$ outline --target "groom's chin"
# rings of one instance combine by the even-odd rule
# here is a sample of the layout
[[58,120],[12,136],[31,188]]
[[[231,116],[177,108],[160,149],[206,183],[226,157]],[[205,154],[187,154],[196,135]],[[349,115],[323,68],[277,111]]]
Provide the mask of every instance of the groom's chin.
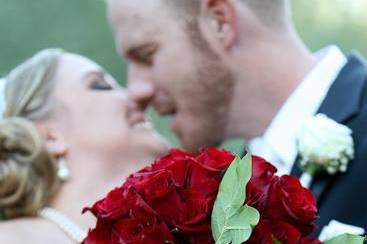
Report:
[[187,134],[186,137],[184,134],[180,139],[182,147],[187,151],[193,153],[197,153],[199,149],[204,148],[221,145],[220,144],[220,140],[214,140],[214,138],[207,138],[201,137],[198,134],[192,135]]

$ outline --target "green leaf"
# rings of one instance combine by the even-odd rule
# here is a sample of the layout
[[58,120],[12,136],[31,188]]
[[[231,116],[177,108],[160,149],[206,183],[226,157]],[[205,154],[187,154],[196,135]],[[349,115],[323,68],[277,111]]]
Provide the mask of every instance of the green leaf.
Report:
[[216,244],[226,244],[230,243],[235,244],[240,244],[248,240],[251,235],[253,227],[257,225],[260,218],[260,214],[256,209],[244,204],[246,195],[246,187],[251,177],[252,171],[252,164],[251,155],[247,154],[243,159],[236,157],[235,159],[227,170],[220,185],[218,194],[214,205],[211,224],[212,224],[212,231]]
[[282,244],[280,241],[274,238],[273,239],[273,244]]
[[366,237],[349,234],[344,234],[339,236],[338,236],[330,240],[324,242],[324,244],[363,244],[366,239]]

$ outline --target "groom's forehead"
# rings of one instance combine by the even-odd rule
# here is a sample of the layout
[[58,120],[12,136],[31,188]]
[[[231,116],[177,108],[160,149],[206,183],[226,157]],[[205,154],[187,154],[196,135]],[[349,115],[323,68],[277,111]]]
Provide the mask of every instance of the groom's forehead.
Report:
[[108,10],[110,19],[112,22],[119,21],[132,22],[138,24],[141,22],[159,20],[160,17],[167,16],[168,8],[165,0],[133,0],[135,1],[129,0],[108,0]]
[[135,1],[127,0],[109,0],[108,10],[110,21],[115,31],[120,31],[124,32],[133,33],[141,31],[148,32],[155,32],[159,28],[164,29],[165,24],[168,24],[167,19],[171,16],[168,11],[168,8],[164,7],[163,0],[133,0]]
[[148,39],[152,39],[158,36],[165,31],[168,31],[173,28],[174,16],[168,11],[173,11],[165,5],[165,0],[138,0],[134,1],[128,0],[109,0],[108,8],[110,21],[115,33],[116,41],[121,52],[133,46],[139,45],[139,43],[143,43]]

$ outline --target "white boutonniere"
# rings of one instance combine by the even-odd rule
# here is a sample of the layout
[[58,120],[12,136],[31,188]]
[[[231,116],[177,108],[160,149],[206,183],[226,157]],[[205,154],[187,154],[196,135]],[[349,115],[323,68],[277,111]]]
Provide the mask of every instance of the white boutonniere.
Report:
[[345,126],[334,121],[323,114],[317,114],[317,115],[305,123],[304,127],[300,131],[297,137],[297,142],[300,158],[299,163],[304,172],[300,179],[301,182],[304,187],[309,188],[315,175],[321,173],[327,173],[331,175],[334,175],[340,172],[346,172],[350,161],[354,158],[354,144],[352,136],[352,130]]

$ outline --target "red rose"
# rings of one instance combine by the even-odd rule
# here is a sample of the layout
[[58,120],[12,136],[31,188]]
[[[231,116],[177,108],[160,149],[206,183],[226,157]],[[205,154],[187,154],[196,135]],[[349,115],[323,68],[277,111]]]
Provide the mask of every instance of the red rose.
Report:
[[124,207],[125,205],[126,200],[123,196],[123,188],[117,188],[108,193],[107,197],[95,203],[92,208],[84,208],[83,213],[87,211],[91,211],[96,217],[101,218],[113,220],[114,219],[118,219],[122,215],[128,211],[128,209]]
[[210,148],[205,150],[200,150],[200,153],[191,164],[189,179],[189,188],[200,192],[204,194],[209,197],[212,197],[217,195],[218,190],[220,182],[223,176],[223,171],[228,168],[231,163],[234,159],[234,155],[225,150],[222,150],[214,148]]
[[183,243],[202,244],[214,244],[215,242],[212,236],[211,230],[207,232],[202,234],[194,234],[190,235],[190,236],[186,242]]
[[256,227],[254,229],[252,234],[250,238],[246,243],[247,244],[273,244],[273,235],[266,221],[260,219],[260,221]]
[[204,167],[212,171],[222,171],[227,169],[234,159],[235,157],[233,154],[226,150],[215,148],[209,148],[207,149],[201,149],[198,156],[196,157],[196,161],[198,162]]
[[264,159],[257,156],[252,156],[252,175],[251,180],[255,181],[258,180],[264,181],[260,183],[263,184],[265,183],[263,182],[269,181],[274,175],[277,171],[277,170],[273,165],[266,161]]
[[252,176],[247,186],[246,191],[246,203],[251,206],[255,207],[257,209],[262,213],[267,206],[268,194],[269,188],[273,182],[273,180],[278,177],[274,175],[277,171],[275,167],[263,159],[259,157],[253,156],[252,159]]
[[193,159],[193,157],[191,154],[181,151],[182,150],[172,149],[169,154],[165,156],[154,162],[151,168],[152,171],[154,171],[162,169],[167,170],[172,172],[172,176],[175,183],[176,184],[181,186],[184,184],[187,177],[187,173]]
[[314,226],[313,222],[316,218],[316,202],[310,191],[302,187],[296,178],[289,176],[285,176],[279,177],[275,175],[276,168],[261,158],[253,156],[253,174],[247,187],[246,198],[246,203],[254,207],[260,212],[261,218],[259,225],[255,228],[254,233],[251,238],[251,243],[273,243],[272,239],[275,238],[284,243],[301,243],[303,237],[310,233],[314,230]]
[[[124,191],[121,195],[120,208],[122,209],[119,213],[119,219],[112,218],[108,215],[99,213],[98,220],[96,228],[90,232],[88,236],[83,243],[86,244],[99,243],[98,241],[102,240],[108,243],[132,243],[130,244],[145,243],[164,243],[168,241],[173,241],[174,239],[165,223],[161,221],[159,217],[153,209],[137,194],[136,190],[132,188],[123,187],[118,190]],[[102,206],[112,202],[115,202],[108,198],[114,198],[117,191],[115,190],[112,195],[111,193],[101,202]],[[115,212],[115,208],[111,209]]]
[[188,180],[188,187],[192,190],[194,190],[200,192],[205,195],[209,197],[213,197],[216,196],[218,191],[220,182],[222,178],[222,176],[221,172],[217,171],[213,171],[206,168],[201,164],[196,161],[192,163]]
[[166,155],[162,157],[157,160],[152,164],[152,168],[156,170],[163,169],[170,169],[170,167],[172,164],[176,164],[177,162],[186,161],[187,159],[191,159],[195,157],[191,154],[178,149],[171,149],[169,153]]
[[137,183],[132,186],[144,200],[154,211],[158,213],[165,222],[171,225],[178,220],[180,212],[183,210],[185,203],[180,195],[177,191],[177,187],[173,179],[171,171],[160,170],[155,172],[147,173],[144,179]]
[[182,232],[187,233],[196,233],[200,232],[203,233],[207,233],[210,229],[210,225],[209,221],[214,202],[214,199],[208,198],[201,194],[201,193],[189,190],[185,190],[187,191],[183,195],[186,199],[186,203],[180,211],[178,220],[175,222],[175,226]]
[[322,242],[317,239],[313,238],[311,238],[305,237],[307,238],[303,238],[300,242],[300,244],[322,244]]
[[139,177],[141,180],[135,183],[132,187],[138,191],[141,196],[145,199],[153,200],[163,198],[169,194],[175,187],[171,172],[164,170],[159,170],[159,171],[144,173],[144,176]]
[[105,222],[97,221],[96,227],[93,230],[89,231],[87,238],[83,241],[83,243],[88,244],[111,244],[111,240],[112,224],[107,222]]
[[273,235],[273,238],[279,241],[283,244],[294,244],[299,243],[301,239],[301,235],[300,230],[293,226],[285,222],[279,221],[271,221],[271,223],[268,222],[268,223]]
[[[125,243],[130,244],[146,243],[150,244],[167,243],[213,244],[214,242],[211,231],[211,214],[221,180],[225,171],[234,159],[233,155],[227,151],[214,148],[202,149],[197,157],[179,150],[171,150],[169,154],[157,160],[151,165],[131,175],[122,186],[112,191],[103,199],[94,204],[92,208],[87,208],[83,211],[91,211],[97,218],[97,225],[88,235],[84,243],[89,244]],[[289,176],[279,177],[275,175],[276,168],[264,160],[258,157],[253,157],[252,176],[246,190],[246,203],[258,209],[261,218],[250,239],[247,243],[254,244],[273,244],[274,238],[285,244],[320,244],[317,240],[307,239],[306,235],[314,229],[313,222],[316,217],[316,211],[315,200],[310,191],[302,187],[297,179]]]
[[316,200],[310,191],[302,187],[298,179],[292,176],[285,175],[276,179],[269,190],[268,203],[266,211],[264,214],[274,219],[282,220],[290,223],[298,228],[301,232],[303,236],[311,233],[315,228],[313,222],[316,220],[317,216]]
[[131,213],[135,216],[129,218],[123,219],[116,223],[114,225],[112,229],[112,237],[111,243],[141,244],[149,243],[150,244],[157,244],[173,242],[174,238],[165,223],[159,220],[157,216],[147,214],[146,212],[140,210],[140,214],[138,209],[134,209]]
[[299,229],[285,222],[273,220],[266,220],[262,219],[259,224],[255,228],[250,239],[245,243],[250,244],[273,244],[275,239],[279,241],[283,244],[319,244],[318,240],[302,238]]

